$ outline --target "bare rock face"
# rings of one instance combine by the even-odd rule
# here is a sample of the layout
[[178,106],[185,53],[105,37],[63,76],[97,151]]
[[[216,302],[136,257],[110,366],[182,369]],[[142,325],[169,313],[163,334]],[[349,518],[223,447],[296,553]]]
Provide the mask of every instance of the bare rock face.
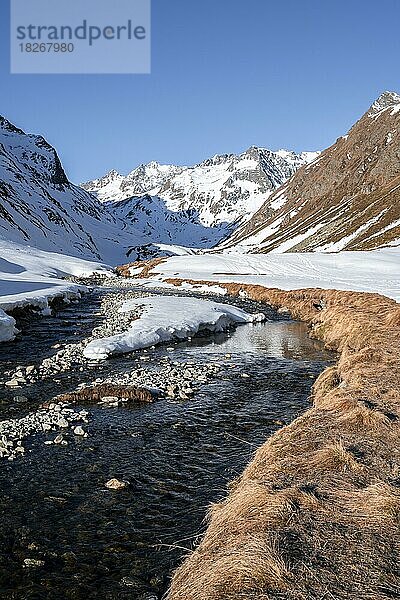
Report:
[[347,135],[340,138],[311,163],[299,169],[286,184],[274,192],[246,225],[236,231],[224,246],[242,245],[249,251],[258,252],[368,250],[400,244],[400,96],[394,92],[384,92],[363,116],[351,129]]

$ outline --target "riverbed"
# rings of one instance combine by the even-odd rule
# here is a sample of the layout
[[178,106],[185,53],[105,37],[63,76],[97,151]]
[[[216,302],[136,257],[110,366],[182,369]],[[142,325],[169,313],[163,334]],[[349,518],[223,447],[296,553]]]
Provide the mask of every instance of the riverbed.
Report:
[[[40,598],[77,600],[85,598],[159,600],[167,590],[171,573],[194,546],[206,528],[205,518],[210,504],[225,498],[228,482],[239,475],[258,447],[275,431],[298,416],[308,407],[311,387],[317,376],[334,358],[320,343],[308,337],[306,326],[263,306],[267,322],[240,326],[227,333],[207,336],[114,358],[99,366],[63,374],[54,380],[39,381],[28,390],[16,391],[2,389],[1,394],[1,420],[12,418],[36,407],[42,402],[91,378],[145,364],[157,370],[166,361],[197,365],[218,365],[218,375],[198,386],[193,397],[183,401],[162,397],[152,403],[122,407],[77,406],[76,410],[87,409],[90,416],[86,437],[70,436],[67,446],[45,445],[42,435],[32,436],[24,457],[0,463],[0,597],[16,599]],[[53,317],[24,323],[22,336],[14,343],[0,346],[0,371],[35,362],[55,352],[57,346],[82,338],[100,322],[99,303],[106,290],[97,290],[80,304],[60,311]],[[124,482],[126,486],[119,490],[106,489],[105,484],[112,477]],[[260,312],[260,305],[244,300],[234,301],[250,312]],[[26,397],[25,402],[15,401],[17,396]]]

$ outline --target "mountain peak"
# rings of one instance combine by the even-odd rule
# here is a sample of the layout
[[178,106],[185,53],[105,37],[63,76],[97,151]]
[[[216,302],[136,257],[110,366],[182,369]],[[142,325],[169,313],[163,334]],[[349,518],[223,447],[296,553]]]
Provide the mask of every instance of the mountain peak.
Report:
[[400,104],[400,96],[398,93],[391,91],[384,91],[371,106],[368,112],[368,116],[373,116],[385,109]]
[[105,176],[105,178],[110,179],[115,179],[121,177],[120,173],[116,170],[115,169],[111,169]]
[[7,120],[4,116],[0,115],[0,129],[14,133],[23,134],[25,132],[21,129],[12,124],[9,120]]

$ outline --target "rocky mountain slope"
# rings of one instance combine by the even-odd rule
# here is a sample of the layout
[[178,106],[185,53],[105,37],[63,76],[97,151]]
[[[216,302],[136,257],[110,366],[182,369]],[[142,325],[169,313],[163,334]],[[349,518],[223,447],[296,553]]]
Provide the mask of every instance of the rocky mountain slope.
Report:
[[400,244],[400,96],[393,92],[384,92],[345,136],[341,137],[310,164],[299,169],[286,184],[273,193],[249,221],[235,232],[221,247],[258,252],[367,250]]
[[167,210],[163,201],[146,195],[128,203],[121,201],[115,207],[112,202],[107,205],[102,204],[89,192],[71,183],[67,178],[56,150],[41,136],[27,134],[4,118],[0,116],[0,239],[26,244],[45,251],[58,252],[87,259],[98,259],[114,264],[138,257],[144,257],[159,252],[153,243],[187,245],[202,248],[212,247],[232,230],[221,225],[217,227],[208,227],[199,223],[195,210],[175,211]]
[[135,235],[129,236],[121,234],[121,225],[92,195],[69,182],[54,148],[49,145],[43,137],[35,135],[28,135],[0,116],[0,239],[27,244],[43,250],[62,253],[85,258],[118,261],[124,258],[130,246],[137,242]]
[[112,170],[103,178],[82,184],[83,188],[96,195],[101,202],[114,202],[113,209],[118,207],[117,201],[124,200],[127,208],[127,200],[133,196],[132,211],[136,205],[136,197],[145,195],[156,196],[164,202],[167,213],[174,212],[191,211],[193,217],[196,213],[198,223],[206,227],[216,227],[225,235],[232,232],[239,222],[246,220],[257,210],[271,193],[291,176],[298,168],[314,159],[319,154],[314,152],[305,152],[298,154],[284,150],[273,152],[264,148],[252,147],[240,155],[230,154],[218,155],[192,167],[183,167],[171,165],[162,165],[156,162],[139,166],[125,177]]

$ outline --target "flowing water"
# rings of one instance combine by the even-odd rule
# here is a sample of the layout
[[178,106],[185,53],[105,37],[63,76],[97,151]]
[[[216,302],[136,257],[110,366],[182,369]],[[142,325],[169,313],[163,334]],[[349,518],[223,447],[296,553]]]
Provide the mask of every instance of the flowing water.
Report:
[[[162,399],[150,404],[115,409],[90,407],[89,438],[76,438],[67,446],[45,446],[40,435],[29,442],[30,452],[14,462],[2,461],[0,465],[0,599],[112,599],[157,600],[165,594],[171,573],[204,532],[206,512],[210,504],[225,497],[227,483],[240,473],[259,445],[284,424],[291,421],[308,407],[310,389],[316,377],[334,358],[317,342],[309,339],[306,325],[291,321],[263,306],[270,321],[261,324],[241,326],[229,333],[204,337],[175,345],[172,353],[163,347],[149,351],[150,363],[156,367],[160,358],[168,353],[174,360],[223,364],[220,376],[200,389],[193,399],[181,403]],[[71,307],[52,318],[30,323],[20,341],[0,347],[3,368],[33,362],[52,353],[54,344],[84,337],[99,320],[98,310],[101,294],[95,294],[78,307]],[[82,379],[84,372],[32,389],[31,406]],[[13,403],[8,392],[1,403],[1,420],[29,409]],[[132,356],[110,360],[102,369],[132,367]],[[126,488],[116,491],[106,489],[104,483],[113,477],[130,482]],[[23,567],[25,558],[40,560],[45,564],[31,568]],[[241,306],[258,312],[260,307],[242,301]]]

